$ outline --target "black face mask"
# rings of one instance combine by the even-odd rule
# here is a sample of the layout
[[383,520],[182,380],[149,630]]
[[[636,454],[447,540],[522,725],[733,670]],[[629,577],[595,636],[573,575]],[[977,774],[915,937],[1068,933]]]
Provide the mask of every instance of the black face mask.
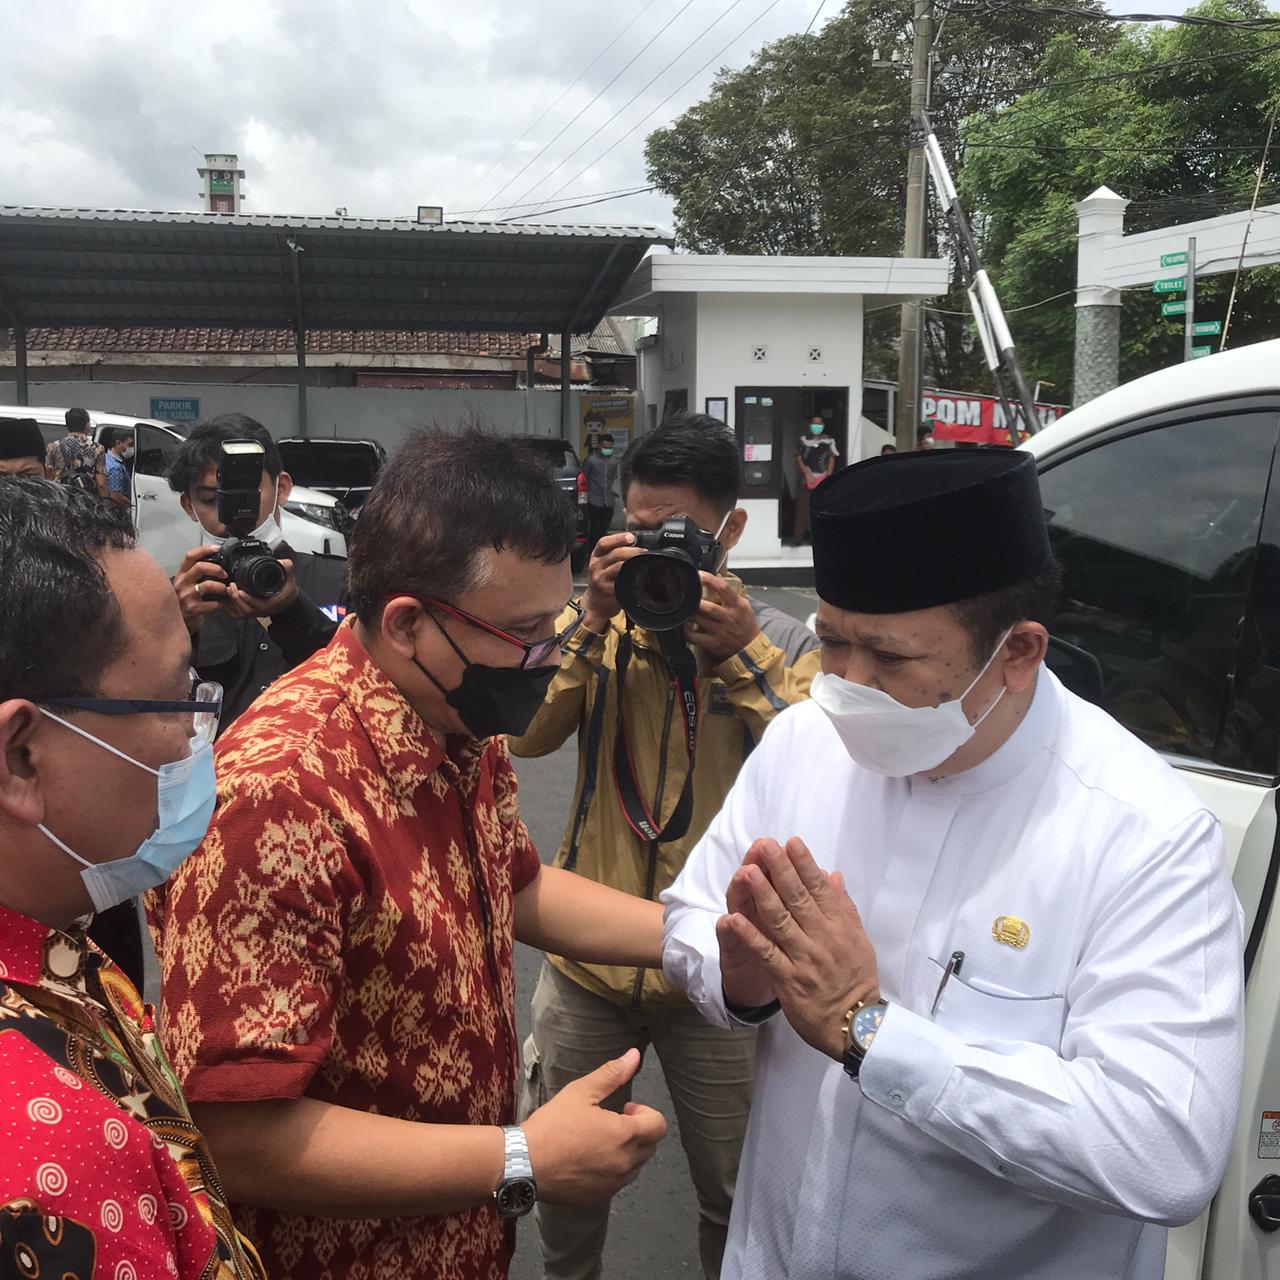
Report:
[[476,738],[485,738],[500,734],[519,736],[526,732],[543,703],[547,689],[560,668],[551,665],[532,668],[492,667],[471,662],[433,616],[441,633],[465,664],[461,682],[454,689],[446,689],[427,668],[414,657],[413,662],[443,694],[447,704],[456,711],[468,731]]

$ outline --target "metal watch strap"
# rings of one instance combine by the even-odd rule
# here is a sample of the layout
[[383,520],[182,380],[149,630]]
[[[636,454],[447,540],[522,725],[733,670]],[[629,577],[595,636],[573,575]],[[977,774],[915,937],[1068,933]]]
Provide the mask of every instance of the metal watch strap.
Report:
[[518,1125],[503,1126],[504,1154],[503,1181],[514,1179],[533,1179],[533,1171],[530,1161],[526,1138],[522,1127]]

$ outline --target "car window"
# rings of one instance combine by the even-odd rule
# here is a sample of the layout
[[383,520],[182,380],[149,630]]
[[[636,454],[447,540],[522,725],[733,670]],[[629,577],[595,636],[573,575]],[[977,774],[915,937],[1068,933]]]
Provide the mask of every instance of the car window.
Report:
[[534,453],[545,460],[547,464],[554,468],[575,467],[576,458],[571,448],[566,442],[553,438],[527,438],[523,441]]
[[1040,482],[1053,550],[1064,570],[1064,599],[1051,644],[1049,664],[1071,688],[1096,702],[1157,750],[1204,761],[1239,756],[1241,747],[1226,719],[1228,675],[1253,571],[1265,493],[1277,431],[1277,413],[1260,411],[1191,419],[1115,438],[1044,469]]
[[326,442],[316,445],[281,443],[280,450],[283,464],[296,484],[322,490],[367,487],[373,484],[379,463],[374,451],[365,445]]
[[1250,603],[1244,618],[1231,688],[1232,699],[1227,718],[1228,729],[1221,764],[1271,776],[1280,775],[1280,492],[1276,492],[1280,473],[1279,464],[1274,468],[1253,577]]
[[169,433],[149,424],[140,423],[136,426],[134,468],[135,474],[157,477],[164,477],[172,460],[180,445],[180,440]]

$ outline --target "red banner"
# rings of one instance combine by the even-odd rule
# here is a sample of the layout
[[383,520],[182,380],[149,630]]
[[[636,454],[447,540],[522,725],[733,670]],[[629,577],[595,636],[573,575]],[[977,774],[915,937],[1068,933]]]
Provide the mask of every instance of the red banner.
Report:
[[[1010,442],[1003,404],[994,396],[939,390],[924,390],[922,397],[922,425],[931,427],[935,440],[1009,446]],[[1036,407],[1041,427],[1051,424],[1067,412],[1068,406],[1037,402]],[[1027,439],[1027,433],[1021,426],[1023,418],[1021,406],[1015,403],[1013,407],[1020,440]]]

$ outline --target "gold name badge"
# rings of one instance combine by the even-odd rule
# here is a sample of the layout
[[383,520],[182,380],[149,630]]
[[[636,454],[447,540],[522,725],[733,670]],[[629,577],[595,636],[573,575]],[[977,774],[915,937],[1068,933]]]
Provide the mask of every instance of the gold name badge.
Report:
[[992,928],[992,936],[996,942],[1021,950],[1028,944],[1031,933],[1029,925],[1015,916],[1001,915],[995,921]]

